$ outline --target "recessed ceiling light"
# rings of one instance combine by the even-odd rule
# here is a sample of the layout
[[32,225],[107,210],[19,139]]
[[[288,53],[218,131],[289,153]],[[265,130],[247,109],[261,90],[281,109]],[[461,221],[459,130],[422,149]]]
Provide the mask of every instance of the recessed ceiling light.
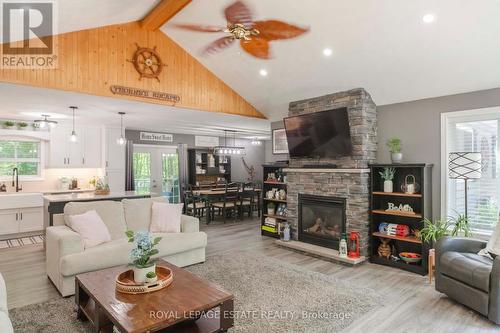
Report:
[[331,56],[333,54],[333,50],[329,48],[325,48],[323,51],[323,55],[327,57]]
[[264,69],[261,69],[259,72],[260,75],[264,77],[268,75],[268,71]]
[[422,19],[424,23],[431,23],[435,21],[435,16],[436,15],[428,13],[430,14],[428,14],[424,15]]

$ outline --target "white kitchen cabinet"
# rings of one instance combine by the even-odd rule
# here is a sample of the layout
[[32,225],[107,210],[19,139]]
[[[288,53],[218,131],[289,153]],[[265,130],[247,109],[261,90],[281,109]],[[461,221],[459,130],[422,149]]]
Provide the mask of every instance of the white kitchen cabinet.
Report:
[[31,208],[8,209],[0,210],[0,235],[5,235],[12,234],[29,232],[34,231],[39,231],[43,230],[43,207],[29,207]]
[[70,138],[72,130],[72,126],[58,126],[50,130],[50,136],[49,159],[48,167],[55,168],[97,168],[101,166],[101,148],[102,144],[101,135],[101,131],[99,127],[76,127],[77,141],[71,143]]
[[85,127],[84,130],[84,141],[83,166],[87,168],[100,168],[102,163],[101,162],[102,149],[101,128],[97,127]]
[[24,233],[22,232],[27,232],[43,230],[43,207],[36,207],[34,208],[28,208],[20,209],[18,219],[19,217],[19,232]]
[[104,150],[105,148],[104,157],[104,168],[111,170],[125,170],[125,145],[119,145],[117,142],[121,135],[121,130],[118,128],[105,128],[105,139]]
[[68,144],[69,138],[69,134],[66,127],[59,126],[50,130],[50,136],[49,157],[48,166],[54,168],[64,168],[68,167],[69,146]]
[[0,210],[0,235],[10,234],[14,234],[19,232],[19,224],[18,220],[19,214],[19,210],[17,209],[7,209],[5,210]]

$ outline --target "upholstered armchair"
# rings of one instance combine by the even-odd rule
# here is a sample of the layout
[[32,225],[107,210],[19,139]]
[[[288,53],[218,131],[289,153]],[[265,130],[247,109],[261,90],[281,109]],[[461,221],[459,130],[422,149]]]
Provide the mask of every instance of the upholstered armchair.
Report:
[[486,242],[476,239],[452,237],[444,237],[437,242],[435,247],[436,261],[435,289],[440,292],[488,317],[493,322],[500,325],[500,255],[493,260],[477,254],[481,249],[486,248]]

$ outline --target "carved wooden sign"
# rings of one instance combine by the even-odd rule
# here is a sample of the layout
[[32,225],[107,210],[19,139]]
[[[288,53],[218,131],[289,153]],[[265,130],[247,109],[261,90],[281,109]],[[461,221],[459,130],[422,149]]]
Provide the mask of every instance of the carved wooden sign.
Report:
[[130,96],[148,99],[153,99],[165,101],[174,103],[178,103],[182,98],[178,95],[163,92],[153,91],[137,88],[128,87],[116,85],[112,85],[110,88],[111,92],[116,95]]

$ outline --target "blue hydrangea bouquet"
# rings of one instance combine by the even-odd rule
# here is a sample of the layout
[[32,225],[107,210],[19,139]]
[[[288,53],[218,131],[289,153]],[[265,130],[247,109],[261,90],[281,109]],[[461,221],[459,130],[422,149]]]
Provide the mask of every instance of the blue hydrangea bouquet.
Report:
[[156,271],[156,266],[154,261],[151,257],[159,253],[158,249],[154,248],[158,245],[162,238],[158,237],[153,238],[153,235],[147,231],[139,231],[135,233],[131,230],[127,230],[125,233],[130,243],[135,243],[130,253],[130,258],[134,267],[134,281],[137,283],[144,283],[147,279],[147,273]]

